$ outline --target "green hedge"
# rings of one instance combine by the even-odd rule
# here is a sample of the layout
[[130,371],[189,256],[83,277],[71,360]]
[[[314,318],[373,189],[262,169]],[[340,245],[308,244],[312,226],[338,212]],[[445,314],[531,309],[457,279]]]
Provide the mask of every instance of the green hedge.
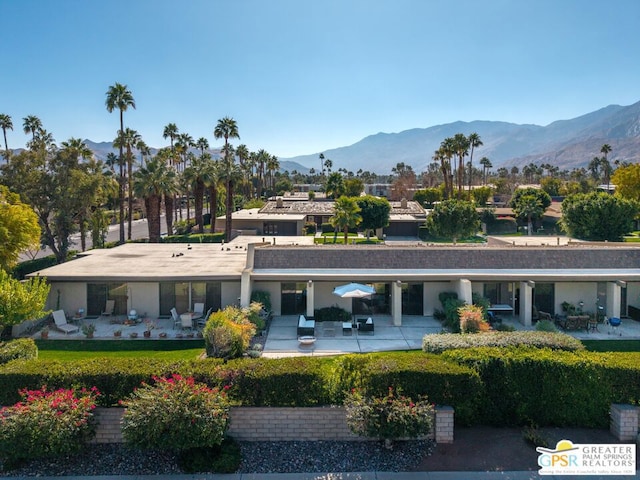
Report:
[[420,395],[426,395],[430,402],[441,405],[449,405],[454,407],[456,422],[465,425],[474,423],[479,407],[479,401],[483,396],[483,385],[477,372],[466,366],[458,365],[438,355],[427,354],[417,355],[400,354],[371,355],[363,380],[363,386],[371,393],[382,396],[386,395],[390,386],[401,390],[407,396],[415,398]]
[[487,423],[502,426],[536,424],[542,426],[572,426],[605,428],[609,422],[610,403],[627,403],[638,404],[640,400],[640,353],[598,353],[581,351],[573,352],[524,347],[520,348],[477,348],[446,351],[442,356],[477,370],[484,384],[485,393],[477,419],[478,423]]
[[510,332],[500,331],[471,334],[430,334],[423,337],[422,349],[426,352],[439,353],[447,350],[480,347],[507,347],[528,346],[540,348],[550,348],[556,350],[576,351],[585,349],[584,345],[578,340],[571,336],[563,333],[555,333],[539,331],[516,331]]
[[29,338],[23,338],[0,343],[0,364],[4,364],[17,359],[35,359],[38,355],[38,350],[34,340]]
[[487,234],[511,234],[517,232],[517,223],[515,219],[510,217],[500,217],[486,224],[487,230]]
[[314,309],[314,318],[316,322],[333,321],[346,322],[351,320],[351,313],[337,306],[331,306],[318,309]]

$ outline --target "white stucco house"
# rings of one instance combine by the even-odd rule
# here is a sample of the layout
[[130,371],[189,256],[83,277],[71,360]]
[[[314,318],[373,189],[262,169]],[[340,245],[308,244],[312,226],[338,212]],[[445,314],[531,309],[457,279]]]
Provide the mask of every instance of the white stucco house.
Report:
[[[250,241],[234,241],[229,244],[127,244],[111,249],[89,251],[72,261],[42,270],[36,274],[47,277],[52,286],[47,308],[64,310],[71,313],[83,308],[88,316],[99,316],[108,300],[115,300],[116,313],[124,314],[132,308],[151,317],[167,316],[173,306],[179,311],[188,311],[197,302],[204,302],[207,308],[220,308],[230,304],[248,305],[253,290],[270,292],[274,315],[314,314],[314,309],[337,305],[355,314],[390,314],[396,326],[402,323],[402,315],[430,316],[441,307],[437,296],[442,292],[457,292],[458,297],[470,302],[474,292],[487,297],[494,304],[508,305],[524,325],[531,324],[533,307],[552,314],[561,312],[562,302],[582,304],[585,312],[594,312],[600,305],[608,317],[618,317],[636,313],[635,308],[640,306],[640,248],[631,244],[585,244],[556,246],[437,246],[418,243],[410,246],[373,245],[298,245],[295,240],[262,243],[261,238],[253,236]],[[343,299],[332,294],[335,287],[351,281],[369,284],[375,288],[377,294],[365,299]]]

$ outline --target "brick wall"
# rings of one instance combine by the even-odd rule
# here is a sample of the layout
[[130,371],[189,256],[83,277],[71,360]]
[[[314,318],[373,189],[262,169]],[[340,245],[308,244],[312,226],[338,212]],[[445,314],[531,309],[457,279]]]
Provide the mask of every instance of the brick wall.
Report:
[[633,441],[635,442],[638,436],[639,420],[639,408],[635,406],[623,404],[612,404],[610,412],[610,431],[619,441]]
[[[351,433],[346,425],[344,408],[338,407],[282,408],[260,407],[237,407],[230,410],[230,424],[228,433],[236,439],[246,441],[344,441],[367,440]],[[95,410],[98,426],[94,443],[122,443],[120,427],[121,418],[124,410],[120,408],[99,408]],[[453,407],[436,407],[436,426],[430,437],[435,439],[438,443],[453,443],[454,413]]]

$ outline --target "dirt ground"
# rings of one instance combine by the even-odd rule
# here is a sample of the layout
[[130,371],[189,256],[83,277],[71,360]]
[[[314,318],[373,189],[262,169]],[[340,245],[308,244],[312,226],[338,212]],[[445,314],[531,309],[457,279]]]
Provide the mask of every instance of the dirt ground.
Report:
[[[539,468],[537,464],[538,454],[533,446],[526,442],[523,436],[523,428],[506,428],[484,427],[460,428],[456,427],[453,444],[438,444],[432,454],[424,458],[417,471],[537,471]],[[578,444],[593,443],[599,444],[628,443],[633,442],[620,442],[607,430],[576,428],[541,428],[538,433],[547,440],[552,449],[559,440],[566,439]]]

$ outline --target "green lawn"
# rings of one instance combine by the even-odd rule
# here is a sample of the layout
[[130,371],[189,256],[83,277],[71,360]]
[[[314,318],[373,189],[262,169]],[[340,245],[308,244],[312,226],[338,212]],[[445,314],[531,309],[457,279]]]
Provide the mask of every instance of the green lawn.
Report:
[[35,340],[39,350],[38,358],[49,360],[70,361],[101,357],[112,358],[116,357],[139,358],[154,358],[172,360],[196,359],[204,350],[204,342],[200,340],[104,340],[94,339],[92,340]]

